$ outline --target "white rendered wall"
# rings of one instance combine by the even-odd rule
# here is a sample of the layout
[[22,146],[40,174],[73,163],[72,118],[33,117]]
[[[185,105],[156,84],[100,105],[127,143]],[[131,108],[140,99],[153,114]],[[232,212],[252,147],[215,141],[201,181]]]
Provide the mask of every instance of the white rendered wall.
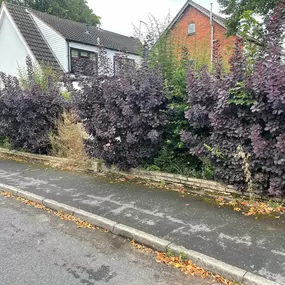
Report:
[[29,53],[16,31],[13,25],[8,17],[4,9],[2,16],[0,20],[0,71],[4,72],[10,75],[18,76],[19,67],[24,68],[26,67],[26,58]]

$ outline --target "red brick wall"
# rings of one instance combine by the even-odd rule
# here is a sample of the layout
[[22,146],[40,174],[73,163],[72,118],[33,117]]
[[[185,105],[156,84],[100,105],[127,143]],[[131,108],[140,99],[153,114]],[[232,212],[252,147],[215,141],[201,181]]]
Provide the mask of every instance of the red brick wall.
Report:
[[[203,61],[210,62],[211,47],[211,31],[210,18],[208,17],[198,10],[190,6],[186,10],[179,20],[175,24],[171,31],[171,35],[174,42],[181,48],[183,46],[188,48],[189,54],[193,57]],[[220,41],[221,47],[221,52],[224,60],[228,61],[229,57],[231,56],[235,41],[235,37],[226,37],[226,29],[220,25],[214,22],[214,28],[215,34],[214,39]],[[196,24],[196,34],[188,36],[188,25],[192,22]]]

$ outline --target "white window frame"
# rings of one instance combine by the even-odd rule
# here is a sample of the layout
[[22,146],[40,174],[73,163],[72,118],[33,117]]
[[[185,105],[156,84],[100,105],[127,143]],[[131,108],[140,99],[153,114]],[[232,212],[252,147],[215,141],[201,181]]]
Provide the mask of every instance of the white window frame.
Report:
[[196,24],[192,22],[188,24],[188,35],[194,35],[196,32]]

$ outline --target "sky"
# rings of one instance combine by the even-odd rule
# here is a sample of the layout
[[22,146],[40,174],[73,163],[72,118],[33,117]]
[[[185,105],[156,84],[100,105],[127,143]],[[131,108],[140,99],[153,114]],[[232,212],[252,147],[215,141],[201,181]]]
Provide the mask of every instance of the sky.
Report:
[[[101,17],[101,28],[107,30],[129,36],[133,36],[134,32],[133,24],[138,27],[140,20],[148,23],[148,15],[151,14],[161,20],[165,19],[169,11],[173,19],[186,2],[186,0],[87,0],[90,7],[94,10],[95,14]],[[209,9],[210,9],[210,3],[214,3],[213,10],[215,13],[219,13],[219,7],[216,0],[196,0],[195,2]]]

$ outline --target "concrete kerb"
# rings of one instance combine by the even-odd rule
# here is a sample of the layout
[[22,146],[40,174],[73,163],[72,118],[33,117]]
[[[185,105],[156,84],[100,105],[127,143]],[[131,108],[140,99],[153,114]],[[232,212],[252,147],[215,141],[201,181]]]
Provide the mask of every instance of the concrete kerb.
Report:
[[243,280],[243,284],[250,285],[274,285],[278,284],[279,285],[283,285],[269,280],[257,275],[253,274],[249,272],[247,272],[244,277]]
[[192,250],[189,250],[185,248],[172,243],[168,246],[167,250],[172,253],[176,255],[181,255],[186,258],[192,261],[197,265],[210,271],[218,274],[226,278],[231,280],[235,280],[236,282],[243,283],[243,278],[247,272],[247,271],[228,264],[224,262]]
[[74,212],[74,216],[88,222],[89,223],[104,229],[114,232],[114,228],[118,223],[105,218],[91,213],[78,209]]
[[42,204],[46,207],[56,211],[61,211],[67,214],[74,215],[74,213],[77,209],[77,208],[69,206],[70,205],[63,204],[53,200],[49,199],[44,199]]
[[43,204],[44,197],[22,190],[18,190],[17,192],[17,196],[21,197],[34,202],[38,203]]
[[116,225],[115,225],[113,233],[117,235],[119,235],[123,237],[129,238],[147,246],[159,251],[165,252],[168,246],[171,242],[157,237],[153,235],[147,233],[133,228],[122,224],[118,224]]
[[167,248],[167,250],[176,255],[182,255],[197,265],[210,271],[220,275],[228,279],[233,280],[242,284],[247,285],[281,285],[281,284],[264,278],[260,276],[253,274],[247,271],[231,265],[216,259],[200,253],[192,250],[189,250],[183,247],[171,243]]
[[19,197],[24,198],[37,203],[43,204],[44,197],[28,192],[17,188],[12,186],[5,185],[0,183],[0,189],[4,190],[5,191],[9,192]]
[[138,242],[154,249],[155,250],[164,252],[169,251],[177,255],[182,255],[204,269],[220,275],[224,277],[246,285],[282,285],[282,284],[272,281],[246,271],[237,267],[233,266],[211,257],[195,251],[184,248],[168,241],[147,233],[105,218],[56,201],[19,189],[18,188],[0,183],[0,190],[10,192],[14,195],[28,199],[34,202],[40,203],[53,210],[66,212],[94,225],[110,231],[115,234],[126,238],[133,239]]
[[0,188],[2,191],[6,191],[11,193],[15,195],[17,195],[17,194],[20,189],[19,189],[15,187],[0,183]]

